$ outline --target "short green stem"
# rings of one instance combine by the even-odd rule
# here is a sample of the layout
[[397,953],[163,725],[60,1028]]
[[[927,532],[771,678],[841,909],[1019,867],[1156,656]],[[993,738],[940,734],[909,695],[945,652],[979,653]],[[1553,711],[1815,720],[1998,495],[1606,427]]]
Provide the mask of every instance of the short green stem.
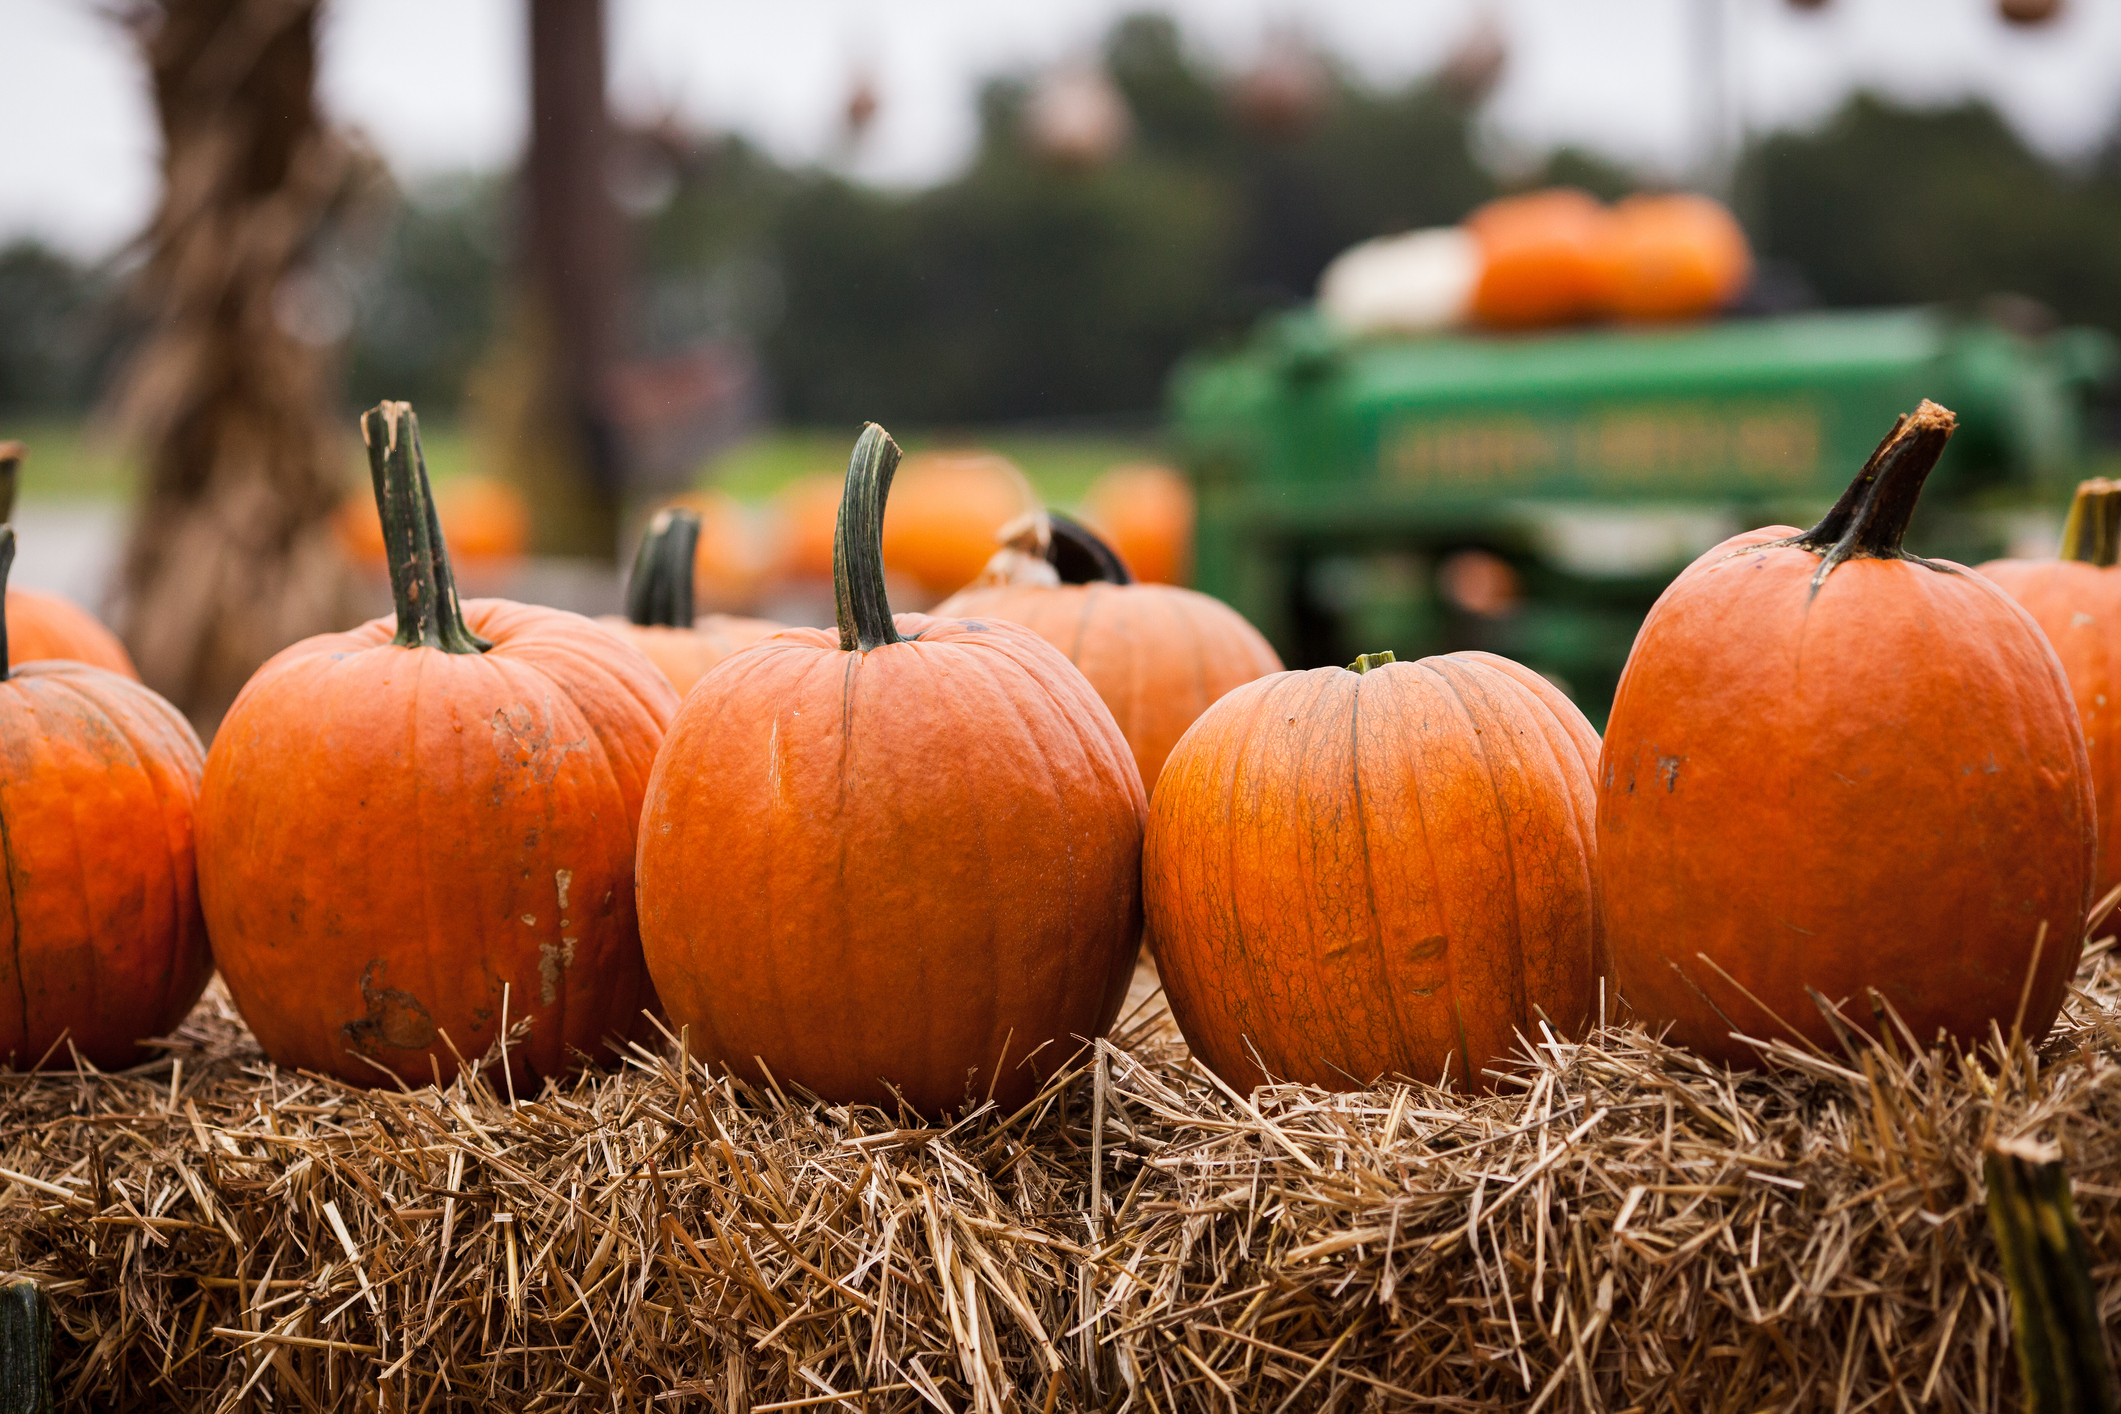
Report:
[[1353,662],[1348,665],[1347,670],[1359,674],[1363,674],[1388,664],[1396,662],[1396,656],[1390,649],[1379,652],[1362,654]]
[[35,1281],[20,1278],[0,1286],[0,1414],[50,1414],[56,1402],[50,1374],[51,1320],[47,1298]]
[[864,652],[903,640],[896,628],[886,594],[882,550],[882,530],[888,492],[902,453],[885,429],[871,422],[865,425],[850,459],[835,533],[834,574],[838,624],[842,650]]
[[1815,589],[1840,563],[1853,558],[1902,558],[1903,542],[1922,488],[1954,431],[1957,417],[1949,410],[1925,398],[1913,413],[1901,416],[1832,509],[1817,525],[1790,542],[1824,557],[1813,578]]
[[21,467],[27,455],[26,445],[19,441],[0,441],[0,521],[11,521],[17,494]]
[[394,643],[403,647],[429,647],[455,654],[482,653],[493,645],[472,632],[464,622],[420,446],[417,421],[408,403],[385,401],[364,415],[362,425],[384,537],[397,621]]
[[6,587],[16,552],[16,534],[11,526],[0,525],[0,682],[12,677],[9,667],[9,646],[5,606]]
[[695,557],[702,522],[696,512],[675,506],[658,512],[652,519],[640,545],[628,589],[627,616],[634,625],[690,628],[694,623]]
[[2081,482],[2077,488],[2063,532],[2059,558],[2065,561],[2086,563],[2099,567],[2111,567],[2121,560],[2121,481],[2095,477]]
[[1086,526],[1065,514],[1050,510],[1046,513],[1050,532],[1045,557],[1063,584],[1106,583],[1124,585],[1135,583],[1134,576],[1118,553]]

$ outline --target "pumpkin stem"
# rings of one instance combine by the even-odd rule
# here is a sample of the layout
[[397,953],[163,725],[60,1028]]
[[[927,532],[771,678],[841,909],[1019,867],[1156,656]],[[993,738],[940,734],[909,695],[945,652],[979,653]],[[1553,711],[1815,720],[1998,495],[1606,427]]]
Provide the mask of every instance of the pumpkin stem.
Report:
[[11,675],[9,668],[9,648],[5,604],[6,585],[16,553],[16,537],[12,526],[0,525],[0,681],[7,681]]
[[1047,511],[1050,535],[1045,557],[1056,571],[1062,584],[1080,584],[1097,582],[1125,585],[1135,583],[1134,577],[1119,554],[1083,524],[1060,512]]
[[700,517],[692,510],[674,507],[660,510],[652,519],[640,545],[628,587],[627,616],[634,625],[691,628],[695,618],[694,597],[695,554],[701,527]]
[[21,465],[27,454],[26,445],[19,441],[0,441],[0,522],[11,521],[16,498]]
[[2059,558],[2065,561],[2083,562],[2099,567],[2111,567],[2121,560],[2121,481],[2095,477],[2079,484],[2063,531]]
[[1393,651],[1386,650],[1381,652],[1362,654],[1346,669],[1359,675],[1397,661]]
[[1816,526],[1790,542],[1824,557],[1812,580],[1815,591],[1838,565],[1851,558],[1902,558],[1904,538],[1923,485],[1956,427],[1956,416],[1949,410],[1925,398],[1913,413],[1902,415],[1831,510]]
[[396,646],[425,646],[456,654],[484,652],[493,645],[471,631],[464,621],[435,508],[419,440],[417,422],[409,403],[382,401],[361,419],[385,542],[397,621]]
[[850,460],[836,526],[834,556],[834,575],[838,622],[842,651],[866,651],[903,640],[897,631],[886,594],[881,543],[884,514],[890,485],[902,455],[896,443],[882,427],[870,422],[864,426]]

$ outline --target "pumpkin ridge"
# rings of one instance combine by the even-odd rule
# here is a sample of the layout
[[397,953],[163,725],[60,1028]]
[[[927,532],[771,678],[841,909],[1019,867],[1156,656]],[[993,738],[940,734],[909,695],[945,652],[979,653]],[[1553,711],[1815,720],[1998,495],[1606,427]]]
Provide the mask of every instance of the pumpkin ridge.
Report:
[[[24,955],[24,948],[16,885],[17,871],[14,850],[4,807],[0,807],[0,863],[4,863],[8,907],[11,923],[11,948],[21,1020],[21,1033],[25,1038],[29,1035],[30,1013]],[[16,1069],[24,1069],[38,1065],[42,1057],[14,1057]],[[0,669],[4,669],[6,660],[4,645],[0,645]]]
[[[1524,960],[1526,945],[1522,904],[1522,883],[1517,859],[1515,817],[1499,781],[1487,738],[1492,732],[1477,725],[1479,720],[1464,695],[1459,683],[1439,668],[1430,668],[1458,705],[1467,725],[1473,728],[1473,740],[1499,821],[1509,884],[1510,915],[1513,929],[1513,944],[1508,953],[1512,963],[1513,1013],[1520,1016],[1529,1015]],[[1468,1087],[1477,1083],[1471,1049],[1462,1052],[1468,1071]],[[1461,1041],[1464,1045],[1463,1022],[1460,1018]],[[1459,999],[1454,985],[1454,1008]]]
[[[1453,943],[1456,933],[1453,917],[1452,900],[1445,890],[1439,870],[1427,814],[1427,796],[1423,789],[1424,756],[1415,755],[1409,775],[1409,790],[1414,799],[1416,820],[1421,830],[1421,850],[1430,878],[1431,894],[1446,943],[1442,952],[1453,1025],[1459,1040],[1459,1058],[1467,1070],[1466,1083],[1469,1089],[1476,1083],[1470,1044],[1464,1026],[1461,996],[1463,986],[1456,949]],[[1359,681],[1368,673],[1355,674]],[[1448,1058],[1444,1077],[1448,1073]]]
[[[1576,857],[1595,861],[1595,828],[1597,760],[1581,758],[1580,747],[1547,698],[1506,670],[1503,675],[1519,704],[1533,708],[1533,720],[1540,725],[1540,739],[1558,773],[1568,782],[1574,779],[1565,766],[1564,750],[1581,762],[1592,793],[1586,804],[1590,815],[1591,833],[1587,836],[1573,804],[1568,813],[1567,827]],[[1605,974],[1600,955],[1603,950],[1602,927],[1593,913],[1593,981]],[[1476,666],[1471,659],[1456,654],[1443,656],[1464,667]],[[1521,765],[1527,759],[1521,747],[1517,753]],[[1525,951],[1520,945],[1518,953],[1520,965]],[[1529,1014],[1529,1001],[1527,996],[1527,1009],[1519,1014]]]
[[[1370,813],[1364,799],[1361,775],[1360,709],[1364,675],[1358,673],[1351,698],[1349,732],[1351,797],[1362,847],[1365,887],[1363,891],[1368,901],[1371,949],[1377,959],[1378,975],[1389,979],[1391,972],[1382,920],[1379,914],[1375,882],[1377,875],[1373,860],[1369,826]],[[1398,1054],[1409,1054],[1406,1021],[1395,988],[1387,988],[1393,1040]],[[1351,1076],[1358,1087],[1366,1087],[1379,1077],[1373,1076]]]

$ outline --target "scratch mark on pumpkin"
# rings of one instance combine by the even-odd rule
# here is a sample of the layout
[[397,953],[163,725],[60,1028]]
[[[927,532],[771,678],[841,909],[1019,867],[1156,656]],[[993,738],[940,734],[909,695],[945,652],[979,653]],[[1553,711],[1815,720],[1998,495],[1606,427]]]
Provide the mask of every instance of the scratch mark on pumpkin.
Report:
[[1676,755],[1672,756],[1658,755],[1658,775],[1665,783],[1668,794],[1676,792],[1676,784],[1684,757]]
[[557,1002],[559,982],[564,971],[572,966],[576,953],[577,939],[564,936],[558,944],[542,943],[539,950],[540,996],[542,1004],[550,1006]]
[[572,878],[572,870],[558,869],[555,874],[559,907],[563,914],[567,911],[569,904],[569,894]]

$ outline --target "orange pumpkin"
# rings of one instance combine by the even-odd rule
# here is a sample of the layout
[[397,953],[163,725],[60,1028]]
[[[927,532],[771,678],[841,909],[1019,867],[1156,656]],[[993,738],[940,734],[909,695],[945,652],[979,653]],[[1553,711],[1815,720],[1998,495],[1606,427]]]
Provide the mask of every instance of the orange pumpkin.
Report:
[[1602,313],[1625,320],[1668,320],[1696,318],[1712,314],[1742,293],[1752,271],[1751,251],[1743,231],[1726,206],[1706,196],[1679,194],[1633,196],[1615,205],[1606,224],[1599,259],[1598,304]]
[[2121,880],[2121,746],[2110,729],[2121,714],[2121,567],[2121,482],[2095,478],[2079,485],[2064,529],[2059,559],[2050,561],[2002,560],[1980,565],[1979,572],[2006,590],[2034,617],[2058,656],[2070,685],[2085,738],[2101,836],[2094,894],[2102,895]]
[[695,619],[693,577],[701,519],[689,508],[671,507],[657,513],[643,537],[628,590],[627,616],[601,616],[598,622],[634,645],[652,661],[682,697],[708,668],[741,648],[780,631],[786,626],[765,620],[718,614]]
[[1827,517],[1807,532],[1778,526],[1739,535],[1701,557],[1669,586],[1643,624],[1616,692],[1601,763],[1598,844],[1607,925],[1618,989],[1644,1020],[1710,1059],[1745,1066],[1758,1054],[1730,1033],[1839,1046],[1814,992],[1869,1029],[1875,989],[1925,1045],[1942,1032],[1972,1043],[2018,1018],[2035,1041],[2052,1025],[2076,965],[2094,870],[2094,804],[2083,734],[2064,674],[2034,620],[1995,584],[1954,564],[1908,557],[1900,546],[1921,487],[1955,426],[1951,412],[1928,402],[1899,422]]
[[1567,1029],[1591,1019],[1601,950],[1593,849],[1595,732],[1568,699],[1536,673],[1488,653],[1464,653],[1395,664],[1388,652],[1339,668],[1276,674],[1236,690],[1207,711],[1174,750],[1154,793],[1143,866],[1149,940],[1175,1017],[1194,1053],[1235,1087],[1248,1088],[1271,1077],[1343,1090],[1389,1075],[1465,1084],[1507,1057],[1543,1015]]
[[528,547],[532,523],[530,508],[521,491],[507,482],[481,475],[469,475],[451,478],[432,496],[441,534],[455,549],[459,558],[468,561],[508,561],[522,558]]
[[1029,518],[980,579],[937,607],[937,614],[960,618],[997,618],[1029,626],[1069,658],[1097,691],[1123,732],[1145,785],[1153,791],[1170,750],[1203,712],[1230,690],[1283,668],[1271,645],[1235,610],[1207,595],[1173,585],[1135,583],[1125,563],[1086,528],[1057,513]]
[[1555,188],[1495,200],[1475,210],[1464,223],[1480,247],[1483,269],[1472,300],[1472,314],[1480,322],[1499,327],[1536,327],[1571,322],[1592,313],[1597,297],[1608,214],[1593,196],[1574,188]]
[[669,503],[696,513],[699,528],[693,576],[698,608],[719,609],[747,606],[755,601],[760,586],[771,567],[769,547],[751,512],[729,494],[718,490],[687,492]]
[[510,1050],[517,1071],[548,1076],[638,1028],[653,995],[639,949],[632,884],[635,826],[652,759],[678,700],[668,681],[633,647],[581,616],[492,599],[459,604],[408,405],[387,402],[362,422],[389,550],[396,615],[345,633],[320,635],[283,650],[250,680],[222,722],[207,761],[199,814],[199,886],[217,957],[231,991],[262,1047],[276,1062],[373,1084],[386,1072],[421,1084],[484,1052],[506,1023],[530,1019],[531,1032]]
[[[5,598],[8,627],[8,668],[43,660],[71,660],[107,670],[138,681],[140,676],[121,640],[89,612],[59,595],[9,588]],[[0,521],[11,521],[22,463],[26,460],[26,449],[21,442],[0,442]]]
[[379,570],[385,566],[387,554],[381,523],[376,511],[372,489],[358,488],[346,494],[333,518],[334,530],[344,553],[357,563]]
[[773,501],[777,522],[775,570],[782,578],[831,579],[833,572],[833,548],[842,489],[842,478],[830,475],[805,476],[783,487]]
[[1107,540],[1140,580],[1157,583],[1182,584],[1191,579],[1195,500],[1191,485],[1177,470],[1151,463],[1131,463],[1112,467],[1093,482],[1083,501],[1085,520]]
[[[517,487],[490,477],[471,474],[446,481],[433,495],[441,532],[463,561],[504,562],[522,558],[528,547],[532,523],[529,505]],[[386,561],[384,534],[372,493],[358,490],[350,492],[335,515],[335,529],[343,549],[355,561],[381,569]]]
[[883,529],[883,554],[886,565],[937,596],[949,594],[977,577],[993,552],[999,530],[1036,506],[1036,499],[1020,470],[1002,456],[978,452],[932,452],[907,457]]
[[797,1084],[833,1102],[906,1103],[931,1115],[989,1096],[1010,1110],[1116,1017],[1138,951],[1143,790],[1122,736],[1086,680],[1040,637],[1013,624],[891,614],[884,592],[880,532],[898,448],[873,424],[858,441],[847,478],[836,560],[838,631],[794,628],[715,667],[686,698],[656,765],[641,826],[640,895],[644,949],[673,1024],[688,1027],[692,1053],[754,1080]]
[[[0,671],[0,833],[5,838],[7,867],[0,879],[0,1065],[74,1065],[71,1046],[99,1068],[121,1068],[139,1060],[139,1040],[169,1033],[199,997],[213,969],[195,880],[193,826],[204,752],[188,724],[170,704],[137,682],[77,661],[42,661]],[[15,531],[0,526],[0,585],[15,559]],[[0,658],[11,662],[13,595],[0,622]]]

